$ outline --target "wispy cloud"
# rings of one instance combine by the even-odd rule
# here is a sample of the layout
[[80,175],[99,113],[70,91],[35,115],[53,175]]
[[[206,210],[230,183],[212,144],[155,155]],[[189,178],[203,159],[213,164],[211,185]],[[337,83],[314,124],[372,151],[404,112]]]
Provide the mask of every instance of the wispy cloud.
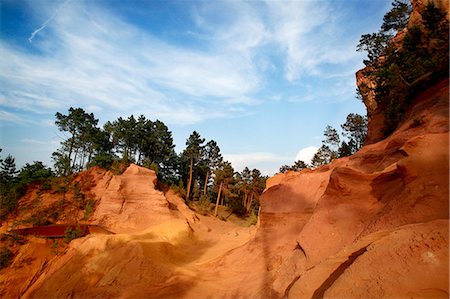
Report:
[[67,4],[70,0],[66,0],[61,6],[56,9],[55,10],[52,14],[42,25],[32,32],[28,40],[31,44],[35,36],[47,26],[55,17],[59,11],[61,7],[62,7]]
[[[303,76],[325,74],[330,78],[335,78],[353,83],[353,78],[341,76],[352,72],[346,67],[333,73],[325,72],[327,64],[343,64],[352,59],[347,47],[352,41],[343,37],[341,32],[337,32],[339,17],[331,8],[329,2],[304,1],[230,2],[194,2],[190,10],[192,18],[197,26],[195,31],[189,30],[205,47],[187,47],[169,42],[125,21],[122,17],[96,4],[67,0],[59,5],[49,2],[36,4],[37,20],[50,15],[44,23],[31,33],[29,40],[34,42],[27,50],[0,41],[1,58],[0,91],[3,106],[34,112],[63,110],[71,106],[80,106],[98,113],[108,112],[111,117],[139,112],[169,123],[190,124],[204,121],[208,119],[244,115],[248,113],[251,106],[264,104],[264,100],[258,97],[275,70],[283,73],[288,82],[295,83]],[[315,101],[318,97],[307,94],[304,88],[294,97],[288,94],[278,94],[273,97],[300,102]],[[274,56],[281,60],[283,69],[278,69],[272,60]],[[35,40],[36,35],[45,29],[45,36]],[[325,90],[334,90],[332,85]]]
[[33,145],[47,145],[51,146],[58,145],[59,143],[58,141],[54,140],[49,140],[51,141],[45,140],[39,140],[31,138],[26,138],[19,140],[23,143]]
[[21,124],[36,124],[35,122],[31,120],[24,117],[17,113],[7,112],[9,111],[0,110],[0,121],[5,123],[10,122],[8,123]]
[[0,91],[3,96],[5,106],[36,112],[60,109],[74,105],[90,108],[95,107],[96,111],[107,110],[115,116],[140,112],[155,118],[161,118],[170,123],[193,123],[212,118],[225,117],[240,110],[245,110],[245,106],[257,104],[250,94],[260,87],[260,77],[250,58],[231,49],[224,51],[215,49],[210,51],[194,50],[172,45],[138,28],[124,22],[118,17],[93,5],[86,7],[80,2],[75,3],[66,1],[45,23],[34,32],[30,38],[34,37],[41,29],[46,28],[46,38],[53,40],[50,45],[46,39],[35,40],[34,47],[39,50],[40,54],[17,48],[1,42],[0,47],[2,54],[0,65],[3,71],[0,75]]

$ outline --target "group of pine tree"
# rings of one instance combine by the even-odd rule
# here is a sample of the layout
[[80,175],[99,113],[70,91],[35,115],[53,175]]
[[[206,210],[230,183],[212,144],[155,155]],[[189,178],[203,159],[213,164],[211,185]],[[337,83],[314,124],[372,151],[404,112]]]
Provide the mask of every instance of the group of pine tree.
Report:
[[[52,156],[54,163],[54,171],[39,162],[25,165],[20,172],[16,170],[14,158],[10,155],[0,162],[0,176],[2,218],[16,207],[19,197],[23,195],[27,184],[32,181],[44,180],[53,176],[66,177],[94,166],[97,166],[111,170],[117,174],[122,173],[131,162],[151,169],[156,172],[161,183],[176,190],[189,202],[199,201],[203,204],[215,203],[214,215],[217,215],[217,205],[224,205],[230,208],[235,214],[244,215],[257,212],[259,204],[259,196],[265,188],[266,177],[257,169],[250,170],[247,166],[240,172],[235,171],[230,162],[224,160],[217,142],[211,140],[206,142],[196,130],[187,138],[185,148],[180,154],[176,153],[171,132],[165,124],[159,120],[153,121],[142,115],[136,119],[133,115],[125,119],[121,117],[112,122],[106,122],[102,128],[98,126],[98,122],[93,113],[87,113],[83,108],[70,108],[67,115],[57,112],[55,124],[64,137],[60,147]],[[31,172],[35,177],[29,177]]]

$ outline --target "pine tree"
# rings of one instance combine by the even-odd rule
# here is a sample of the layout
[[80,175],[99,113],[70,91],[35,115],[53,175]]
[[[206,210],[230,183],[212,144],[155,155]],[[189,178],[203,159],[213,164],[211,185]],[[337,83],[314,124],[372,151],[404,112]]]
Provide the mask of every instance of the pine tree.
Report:
[[193,181],[193,176],[194,168],[199,160],[202,154],[202,145],[205,139],[201,138],[200,134],[194,130],[193,132],[189,137],[186,142],[186,149],[184,150],[183,155],[189,162],[189,179],[187,185],[187,192],[186,199],[190,199],[190,193]]

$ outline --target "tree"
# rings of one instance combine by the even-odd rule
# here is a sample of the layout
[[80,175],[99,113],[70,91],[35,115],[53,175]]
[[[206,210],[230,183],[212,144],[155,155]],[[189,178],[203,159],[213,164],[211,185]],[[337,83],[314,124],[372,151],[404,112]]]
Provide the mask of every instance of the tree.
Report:
[[395,0],[392,3],[392,9],[384,15],[383,19],[383,23],[381,27],[382,32],[394,34],[399,31],[403,29],[407,26],[409,18],[411,11],[411,5],[409,0]]
[[18,176],[22,183],[24,184],[28,184],[32,182],[42,182],[49,178],[53,176],[53,173],[51,169],[45,166],[42,162],[38,161],[36,161],[32,164],[26,163],[24,167],[23,166]]
[[[354,150],[352,146],[350,145],[345,141],[344,140],[341,144],[341,145],[338,150],[338,156],[340,157],[344,157],[352,155],[354,152]],[[353,143],[353,140],[350,140],[350,143]]]
[[311,164],[313,167],[317,167],[326,164],[330,163],[333,159],[337,158],[337,153],[331,150],[327,145],[323,144],[314,155]]
[[442,35],[446,35],[448,38],[448,22],[445,21],[446,12],[439,9],[435,5],[433,1],[428,1],[422,15],[425,27],[430,33],[431,37],[439,37]]
[[[260,194],[264,191],[266,184],[266,178],[263,177],[258,169],[253,169],[251,173],[252,180],[251,181],[251,196],[247,201],[245,206],[247,211],[248,212],[249,212],[254,202],[257,201],[259,202],[259,198]],[[296,166],[301,166],[301,163],[297,163],[297,162],[301,162],[303,161],[298,161],[293,165]]]
[[387,47],[391,38],[391,36],[381,32],[377,33],[366,34],[362,35],[358,45],[357,46],[357,51],[361,52],[366,50],[368,59],[363,61],[366,66],[372,65],[385,50]]
[[186,142],[186,148],[183,153],[183,155],[189,162],[189,179],[187,185],[187,195],[186,199],[189,199],[192,185],[193,181],[193,175],[194,167],[198,161],[201,156],[202,152],[202,145],[205,139],[201,138],[200,134],[194,130],[193,132],[189,137]]
[[324,136],[327,137],[323,140],[323,144],[325,144],[329,146],[331,148],[335,148],[339,147],[340,140],[339,135],[336,129],[329,125],[327,125],[324,132]]
[[0,170],[2,175],[9,178],[13,178],[20,172],[16,170],[15,158],[11,155],[8,155],[1,163]]
[[308,168],[308,166],[304,161],[300,160],[299,160],[295,162],[294,163],[292,166],[284,165],[280,167],[279,171],[280,173],[284,173],[288,171],[300,171],[304,169]]
[[223,158],[220,152],[220,149],[215,140],[208,141],[203,150],[202,164],[205,170],[205,179],[204,186],[203,195],[207,195],[207,189],[210,177],[210,174],[214,173],[214,172],[219,166],[223,162]]
[[55,123],[59,130],[59,131],[69,133],[69,137],[61,143],[63,147],[62,151],[67,153],[68,160],[71,166],[64,175],[73,170],[81,170],[89,163],[85,161],[86,156],[91,156],[93,150],[92,141],[95,129],[98,123],[98,119],[96,119],[92,113],[87,113],[81,108],[74,108],[70,107],[68,115],[64,115],[58,112],[56,114],[56,119]]
[[9,155],[3,160],[1,160],[0,167],[0,220],[2,220],[12,211],[17,207],[18,200],[24,193],[24,186],[20,182],[17,177],[17,173],[15,161],[14,156]]
[[219,202],[221,198],[222,194],[230,190],[230,185],[233,181],[234,171],[232,167],[230,162],[226,161],[225,161],[221,163],[221,165],[216,169],[215,174],[215,187],[217,190],[217,197],[215,206],[214,215],[217,216]]
[[355,147],[355,151],[361,148],[364,144],[367,134],[367,123],[368,121],[366,116],[362,116],[355,113],[351,113],[347,116],[346,121],[341,127],[343,130],[343,135],[349,138],[354,143]]
[[384,21],[379,32],[377,33],[366,34],[362,35],[358,45],[357,46],[357,51],[366,51],[368,55],[368,60],[363,61],[366,66],[370,65],[374,65],[379,57],[384,54],[394,34],[407,26],[411,10],[411,6],[408,1],[394,0],[391,10],[385,14],[383,19]]

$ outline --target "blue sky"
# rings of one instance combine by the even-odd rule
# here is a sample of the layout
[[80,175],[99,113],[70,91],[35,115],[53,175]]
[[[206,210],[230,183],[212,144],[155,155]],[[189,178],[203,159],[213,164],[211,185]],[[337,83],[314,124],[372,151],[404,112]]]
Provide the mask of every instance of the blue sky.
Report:
[[384,14],[390,7],[390,0],[243,1],[185,1],[103,0],[33,1],[1,0],[0,77],[0,141],[3,157],[9,153],[16,157],[17,165],[39,160],[51,165],[50,156],[58,147],[63,136],[54,125],[54,113],[66,113],[69,107],[81,107],[94,114],[103,123],[117,118],[143,114],[150,119],[163,121],[172,132],[178,153],[184,148],[186,139],[194,129],[205,138],[217,141],[225,158],[231,161],[238,171],[246,165],[271,175],[283,164],[291,164],[320,145],[324,128],[328,124],[337,128],[351,112],[365,114],[365,106],[355,98],[355,72],[362,67],[363,54],[355,51],[360,35],[378,30]]

